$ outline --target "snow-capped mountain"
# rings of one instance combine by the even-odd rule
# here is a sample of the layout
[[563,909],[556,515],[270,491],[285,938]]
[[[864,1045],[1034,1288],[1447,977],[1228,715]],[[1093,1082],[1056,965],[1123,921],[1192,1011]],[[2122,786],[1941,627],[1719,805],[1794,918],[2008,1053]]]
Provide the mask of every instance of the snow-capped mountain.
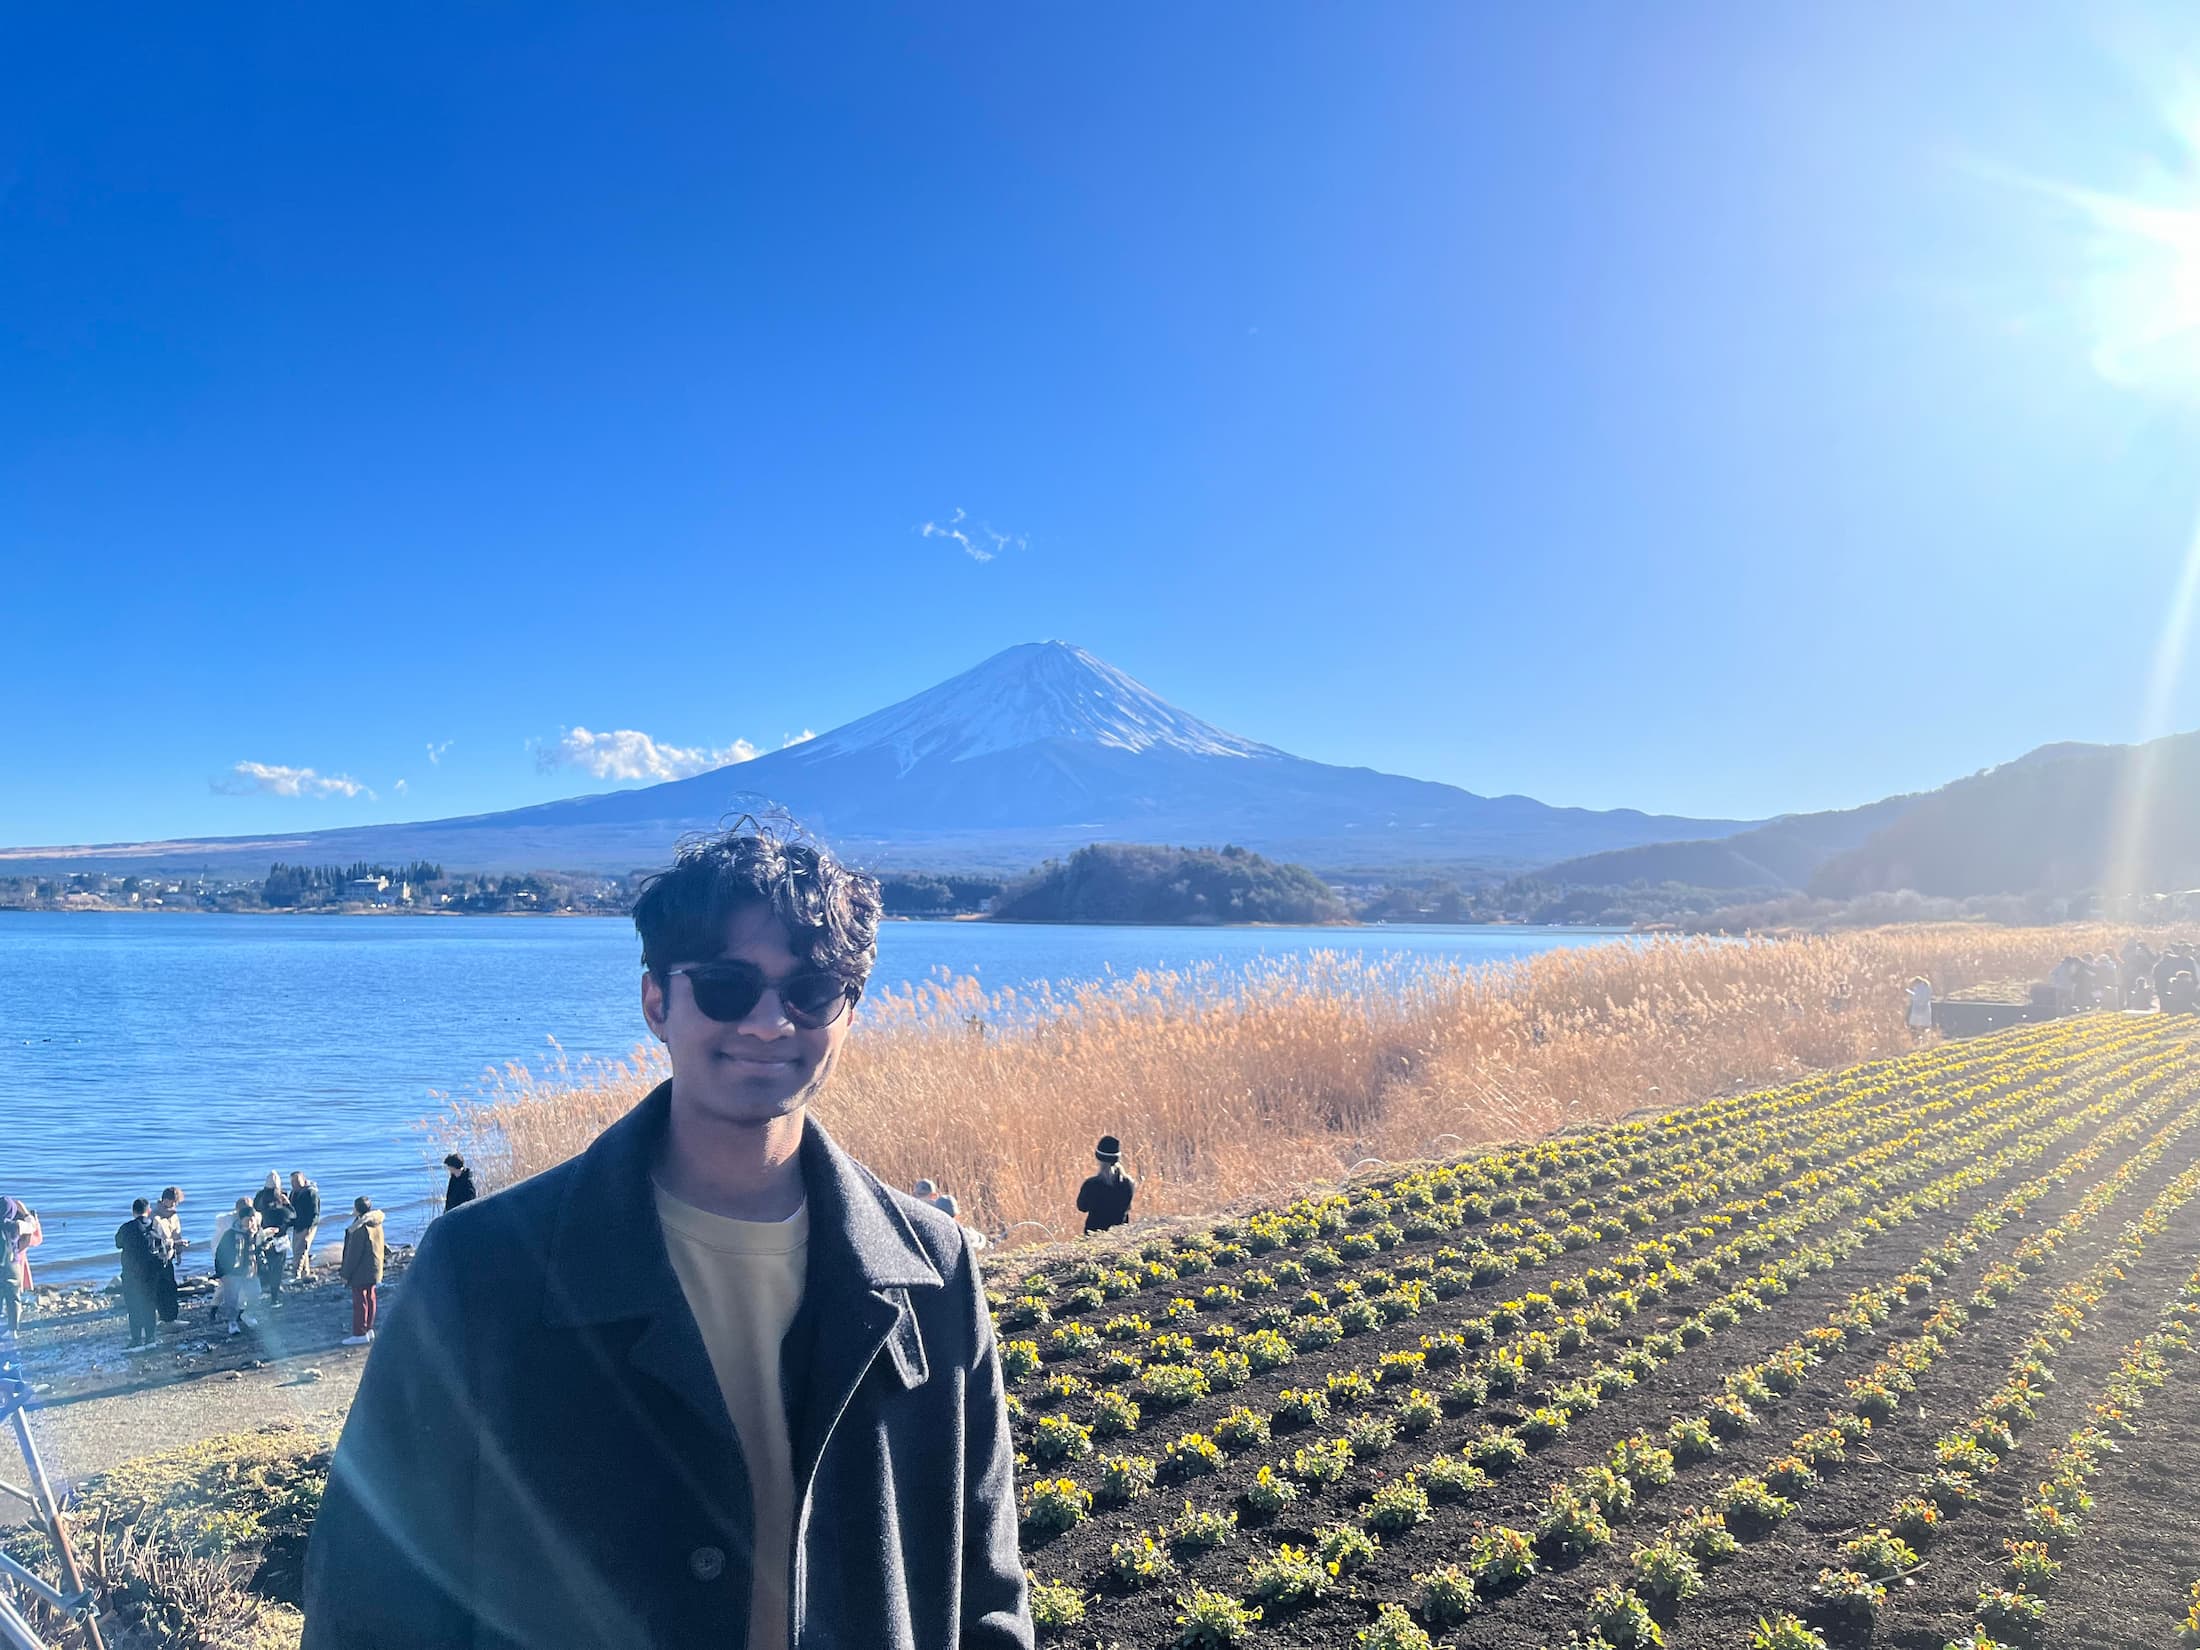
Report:
[[1745,823],[1551,807],[1524,796],[1483,797],[1450,785],[1309,761],[1220,729],[1172,705],[1122,672],[1066,642],[1014,646],[948,681],[798,745],[686,779],[465,818],[268,837],[37,852],[43,863],[262,867],[273,859],[319,862],[434,860],[464,870],[556,869],[619,872],[664,863],[679,835],[779,806],[855,859],[879,868],[1019,868],[1099,839],[1204,846],[1230,842],[1332,871],[1413,866],[1515,870],[1614,848],[1730,834]]
[[883,749],[891,751],[903,772],[928,759],[963,761],[1061,737],[1134,753],[1159,748],[1196,756],[1277,757],[1286,753],[1229,733],[1175,708],[1131,677],[1072,644],[1050,641],[1012,647],[938,686],[848,724],[800,747],[797,764],[807,766]]

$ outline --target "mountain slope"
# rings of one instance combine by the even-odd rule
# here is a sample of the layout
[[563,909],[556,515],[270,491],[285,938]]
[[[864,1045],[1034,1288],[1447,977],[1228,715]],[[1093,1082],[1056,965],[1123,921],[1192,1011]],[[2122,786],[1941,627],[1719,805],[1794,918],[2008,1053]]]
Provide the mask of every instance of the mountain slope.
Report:
[[1861,847],[1875,832],[1896,822],[1918,799],[1902,795],[1852,809],[1782,817],[1721,839],[1680,841],[1620,849],[1554,864],[1535,874],[1540,879],[1569,886],[1590,888],[1672,883],[1717,891],[1802,890],[1832,858]]
[[1833,858],[1811,878],[1810,892],[1836,898],[1902,888],[1951,897],[2004,893],[2069,893],[2115,886],[2159,892],[2200,886],[2200,733],[2186,733],[2135,746],[2057,744],[1929,793],[1861,845]]
[[1182,711],[1080,648],[1053,641],[1012,647],[949,681],[797,746],[687,779],[458,819],[269,837],[0,853],[0,867],[43,862],[188,867],[290,860],[434,860],[465,870],[546,869],[622,871],[663,862],[678,835],[777,804],[854,857],[878,867],[1018,869],[1097,840],[1239,845],[1333,871],[1431,865],[1502,870],[1668,838],[1711,838],[1743,829],[1745,823],[1551,807],[1523,796],[1483,797],[1449,785],[1309,761],[1224,731]]

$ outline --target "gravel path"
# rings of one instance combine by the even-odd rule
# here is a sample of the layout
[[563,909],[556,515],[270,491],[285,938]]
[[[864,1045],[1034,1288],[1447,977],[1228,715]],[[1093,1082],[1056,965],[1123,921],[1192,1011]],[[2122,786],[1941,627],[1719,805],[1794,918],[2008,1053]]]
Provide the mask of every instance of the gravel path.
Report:
[[[334,1434],[342,1425],[370,1349],[340,1345],[350,1328],[348,1293],[332,1281],[286,1293],[282,1309],[254,1308],[259,1327],[233,1338],[210,1331],[211,1288],[186,1289],[178,1325],[164,1328],[159,1352],[136,1356],[125,1354],[126,1324],[119,1306],[87,1295],[50,1299],[24,1322],[18,1345],[23,1371],[37,1394],[30,1427],[49,1475],[59,1488],[128,1460],[274,1420],[294,1421]],[[407,1251],[393,1250],[383,1307],[399,1292]],[[11,1519],[13,1502],[0,1505],[0,1523]],[[0,1468],[14,1453],[0,1440]]]

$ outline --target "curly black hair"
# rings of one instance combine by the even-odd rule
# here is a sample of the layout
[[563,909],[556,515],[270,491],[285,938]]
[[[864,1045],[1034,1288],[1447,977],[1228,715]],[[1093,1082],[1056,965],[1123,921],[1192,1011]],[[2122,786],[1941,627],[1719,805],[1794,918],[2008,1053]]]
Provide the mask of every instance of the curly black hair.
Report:
[[872,876],[844,865],[821,843],[793,826],[744,817],[730,828],[680,843],[672,867],[645,879],[632,918],[641,940],[643,966],[661,981],[672,964],[713,960],[722,954],[729,920],[744,909],[766,908],[786,927],[792,950],[814,968],[830,971],[860,986],[875,963],[882,902],[880,886]]

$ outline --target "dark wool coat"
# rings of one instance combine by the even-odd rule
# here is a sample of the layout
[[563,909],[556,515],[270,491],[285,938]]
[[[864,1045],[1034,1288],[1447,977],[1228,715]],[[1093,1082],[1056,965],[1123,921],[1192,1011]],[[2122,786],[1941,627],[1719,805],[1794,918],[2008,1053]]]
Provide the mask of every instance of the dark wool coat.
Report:
[[[746,1650],[752,1511],[741,1451],[702,1338],[667,1256],[649,1174],[670,1108],[665,1084],[572,1161],[434,1222],[382,1317],[312,1536],[305,1583],[303,1650],[411,1650],[415,1647],[690,1646]],[[1027,1650],[1034,1643],[1017,1543],[1012,1450],[992,1329],[967,1238],[948,1217],[884,1186],[840,1151],[811,1119],[799,1154],[811,1216],[806,1291],[783,1348],[782,1392],[794,1445],[796,1511],[790,1581],[790,1643],[802,1650]]]

